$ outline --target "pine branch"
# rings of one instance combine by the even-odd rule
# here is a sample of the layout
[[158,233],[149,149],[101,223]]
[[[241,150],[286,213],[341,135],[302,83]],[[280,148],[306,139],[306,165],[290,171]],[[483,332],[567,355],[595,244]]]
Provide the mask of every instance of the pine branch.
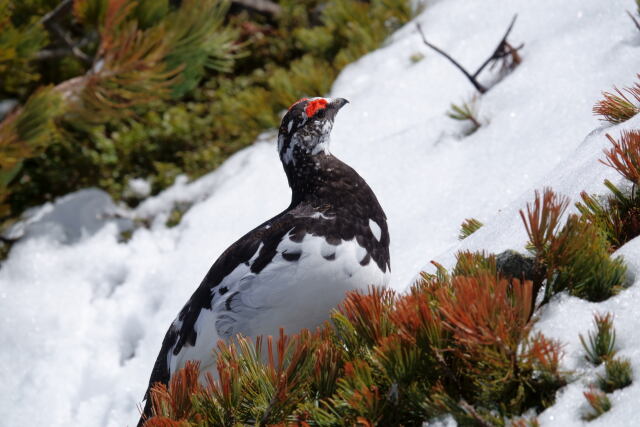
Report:
[[625,358],[617,359],[607,360],[605,363],[605,375],[603,376],[598,375],[598,384],[601,390],[607,393],[610,393],[616,390],[624,388],[630,385],[633,381],[633,370],[630,361]]
[[483,226],[484,224],[478,220],[474,218],[466,218],[461,225],[461,229],[459,233],[458,240],[462,240],[468,237]]
[[591,408],[591,411],[583,415],[583,419],[586,421],[591,421],[600,416],[611,409],[612,405],[610,400],[606,394],[592,387],[588,392],[582,392]]
[[[592,110],[594,114],[602,116],[601,120],[605,120],[615,124],[624,122],[637,114],[640,110],[621,90],[614,86],[615,93],[609,92],[603,92],[604,99],[597,102],[594,106]],[[630,95],[638,102],[640,102],[640,86],[637,82],[634,86],[624,88],[624,91]]]
[[611,313],[602,314],[596,313],[594,316],[594,324],[596,327],[596,331],[588,333],[588,342],[580,333],[579,337],[582,345],[585,351],[585,357],[588,361],[597,366],[606,361],[612,360],[616,353],[615,347],[616,335],[613,325],[613,317]]
[[511,56],[513,64],[517,65],[521,61],[520,57],[517,53],[523,46],[523,44],[517,47],[512,46],[506,41],[514,26],[517,17],[517,13],[512,20],[504,35],[490,57],[484,61],[482,65],[472,74],[466,70],[463,66],[447,53],[433,44],[428,42],[419,23],[415,24],[421,36],[423,43],[434,50],[439,53],[447,59],[464,74],[474,87],[481,93],[485,93],[488,89],[478,82],[477,77],[489,64],[494,64],[498,61],[507,57]]
[[[42,60],[71,55],[91,66],[88,72],[39,91],[30,97],[26,104],[0,120],[0,217],[8,213],[7,207],[1,203],[9,193],[8,186],[21,170],[23,160],[36,156],[52,143],[51,135],[58,129],[60,119],[70,119],[82,125],[93,125],[135,114],[134,108],[182,94],[196,85],[203,75],[206,67],[223,72],[230,69],[234,58],[236,34],[225,26],[224,21],[229,3],[215,0],[188,0],[164,22],[148,27],[141,26],[134,15],[137,3],[124,0],[108,0],[103,19],[99,24],[99,45],[94,59],[86,55],[80,48],[97,41],[98,33],[93,31],[75,40],[65,26],[75,5],[80,1],[64,0],[53,10],[41,18],[40,24],[57,41],[43,51],[44,41],[29,53],[29,59]],[[175,90],[181,84],[180,92]]]
[[537,190],[534,192],[535,196],[535,201],[531,204],[527,203],[526,214],[524,210],[520,210],[520,215],[522,219],[529,237],[530,244],[535,253],[536,257],[540,258],[544,256],[548,248],[559,228],[560,219],[567,208],[570,200],[565,196],[558,195],[550,188],[544,188],[542,194]]
[[608,149],[604,149],[605,159],[598,160],[603,164],[612,168],[636,186],[640,185],[640,131],[634,130],[629,131],[623,131],[619,140],[614,139],[610,134],[605,134],[612,146]]

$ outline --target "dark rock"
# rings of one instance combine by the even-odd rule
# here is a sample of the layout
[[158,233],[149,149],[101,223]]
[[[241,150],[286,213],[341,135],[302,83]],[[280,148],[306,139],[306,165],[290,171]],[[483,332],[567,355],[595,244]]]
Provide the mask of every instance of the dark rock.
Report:
[[532,280],[539,276],[538,268],[536,267],[535,258],[521,254],[513,250],[506,250],[496,256],[497,271],[507,278],[512,278]]

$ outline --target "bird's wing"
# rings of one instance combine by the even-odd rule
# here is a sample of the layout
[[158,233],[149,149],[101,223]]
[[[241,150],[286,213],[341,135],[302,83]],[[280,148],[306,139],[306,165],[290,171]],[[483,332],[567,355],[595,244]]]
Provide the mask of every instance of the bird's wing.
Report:
[[[212,325],[204,325],[207,319],[215,320],[216,335],[220,338],[227,338],[239,333],[247,333],[242,319],[250,318],[250,311],[259,309],[254,302],[247,302],[241,291],[251,286],[254,279],[273,259],[277,252],[278,245],[286,235],[291,233],[303,235],[306,227],[300,216],[290,211],[283,213],[264,223],[245,235],[228,248],[211,267],[199,286],[171,325],[164,338],[160,352],[153,368],[149,383],[149,388],[158,381],[167,385],[171,374],[170,366],[177,364],[171,358],[178,355],[186,347],[195,345],[198,337],[198,330]],[[214,307],[218,308],[215,318],[207,316]],[[210,352],[216,341],[206,350]],[[149,402],[148,389],[145,398]]]

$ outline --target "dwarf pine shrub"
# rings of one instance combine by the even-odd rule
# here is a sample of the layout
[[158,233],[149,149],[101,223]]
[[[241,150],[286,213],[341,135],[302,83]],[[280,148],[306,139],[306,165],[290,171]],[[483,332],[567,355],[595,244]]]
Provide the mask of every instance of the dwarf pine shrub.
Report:
[[607,137],[611,143],[613,147],[604,150],[605,156],[605,160],[601,160],[602,163],[614,169],[629,181],[637,185],[640,185],[640,131],[632,130],[634,131],[623,131],[619,141],[607,133]]
[[[224,2],[186,0],[171,8],[167,0],[126,2],[118,0],[79,0],[62,4],[57,8],[59,2],[27,2],[4,0],[0,6],[0,25],[3,29],[0,50],[12,54],[0,61],[0,98],[17,99],[22,105],[0,122],[0,157],[18,153],[13,170],[0,164],[0,174],[11,177],[0,182],[4,212],[0,220],[19,214],[24,208],[84,186],[101,186],[119,195],[121,189],[108,186],[113,181],[126,185],[127,176],[145,177],[151,173],[149,165],[158,158],[152,144],[149,149],[138,141],[131,146],[114,148],[109,133],[121,123],[135,121],[137,116],[181,97],[196,86],[209,69],[221,72],[232,70],[236,32],[223,23],[229,5]],[[11,124],[25,120],[36,130],[36,123],[47,124],[48,131],[44,137],[22,131]],[[58,96],[60,108],[41,99],[44,85],[55,84],[47,93]],[[25,72],[6,78],[21,60],[29,64]],[[21,146],[38,148],[30,151],[18,152]],[[12,84],[14,78],[21,79],[22,88]],[[37,33],[47,37],[29,37]],[[6,26],[10,36],[4,38]]]
[[[531,333],[532,282],[502,279],[495,273],[495,259],[480,253],[459,255],[459,264],[486,266],[481,268],[457,267],[468,275],[426,275],[404,296],[389,290],[373,289],[367,294],[352,291],[332,316],[332,321],[313,333],[304,331],[289,337],[281,333],[277,340],[256,340],[241,338],[218,347],[218,379],[210,376],[206,384],[181,385],[194,376],[198,366],[189,365],[167,386],[157,385],[152,389],[154,417],[147,421],[146,426],[159,426],[170,420],[188,425],[282,424],[303,425],[414,425],[449,412],[460,422],[505,425],[507,419],[529,410],[540,411],[553,403],[556,390],[567,382],[558,367],[562,354],[561,345],[539,333]],[[190,400],[180,397],[189,392]]]
[[[261,132],[278,126],[280,112],[301,96],[325,95],[338,72],[347,64],[379,46],[390,33],[409,20],[412,12],[410,0],[375,0],[366,2],[345,0],[278,1],[278,13],[269,14],[215,0],[197,1],[141,0],[126,2],[115,0],[78,0],[55,16],[55,24],[80,46],[75,50],[63,48],[48,24],[40,22],[59,2],[24,2],[16,0],[0,0],[0,99],[11,98],[21,102],[20,115],[30,114],[51,130],[39,145],[28,135],[16,134],[7,118],[0,123],[0,158],[15,158],[14,166],[0,164],[0,222],[17,216],[25,209],[82,187],[99,186],[120,200],[129,180],[142,177],[150,182],[154,194],[171,185],[180,173],[196,177],[213,170],[236,151],[252,143]],[[31,108],[43,103],[27,101],[45,83],[54,83],[66,100],[75,99],[81,101],[60,110]],[[25,150],[36,145],[38,150]],[[93,71],[93,63],[101,65]]]
[[547,303],[554,294],[567,290],[573,295],[592,301],[602,301],[619,292],[624,282],[626,268],[621,258],[612,259],[609,255],[610,247],[605,236],[595,223],[577,215],[569,215],[563,226],[561,219],[568,206],[568,199],[555,193],[550,189],[545,189],[542,194],[536,191],[534,202],[526,206],[520,213],[529,237],[529,249],[534,256],[539,270],[547,272],[534,282],[535,293],[544,286],[545,290],[542,303]]
[[552,292],[556,292],[567,289],[571,294],[590,301],[602,301],[618,293],[622,288],[625,278],[626,268],[621,258],[612,259],[608,253],[608,244],[606,239],[596,226],[575,215],[571,215],[563,228],[558,234],[551,247],[553,252],[552,256],[556,263],[554,276],[548,275],[547,286]]
[[604,150],[605,157],[601,162],[615,170],[631,184],[629,189],[620,189],[608,180],[603,183],[611,193],[602,199],[582,192],[582,202],[577,204],[578,209],[587,220],[597,225],[604,234],[609,242],[613,251],[640,234],[640,131],[623,131],[619,140],[607,135],[612,147]]

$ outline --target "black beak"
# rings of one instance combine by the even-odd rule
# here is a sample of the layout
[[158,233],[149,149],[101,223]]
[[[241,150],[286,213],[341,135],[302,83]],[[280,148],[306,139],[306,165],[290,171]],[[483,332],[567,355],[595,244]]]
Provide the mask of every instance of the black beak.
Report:
[[329,113],[329,118],[333,119],[339,110],[344,106],[349,103],[349,101],[343,98],[334,98],[329,104],[327,108],[327,112]]

